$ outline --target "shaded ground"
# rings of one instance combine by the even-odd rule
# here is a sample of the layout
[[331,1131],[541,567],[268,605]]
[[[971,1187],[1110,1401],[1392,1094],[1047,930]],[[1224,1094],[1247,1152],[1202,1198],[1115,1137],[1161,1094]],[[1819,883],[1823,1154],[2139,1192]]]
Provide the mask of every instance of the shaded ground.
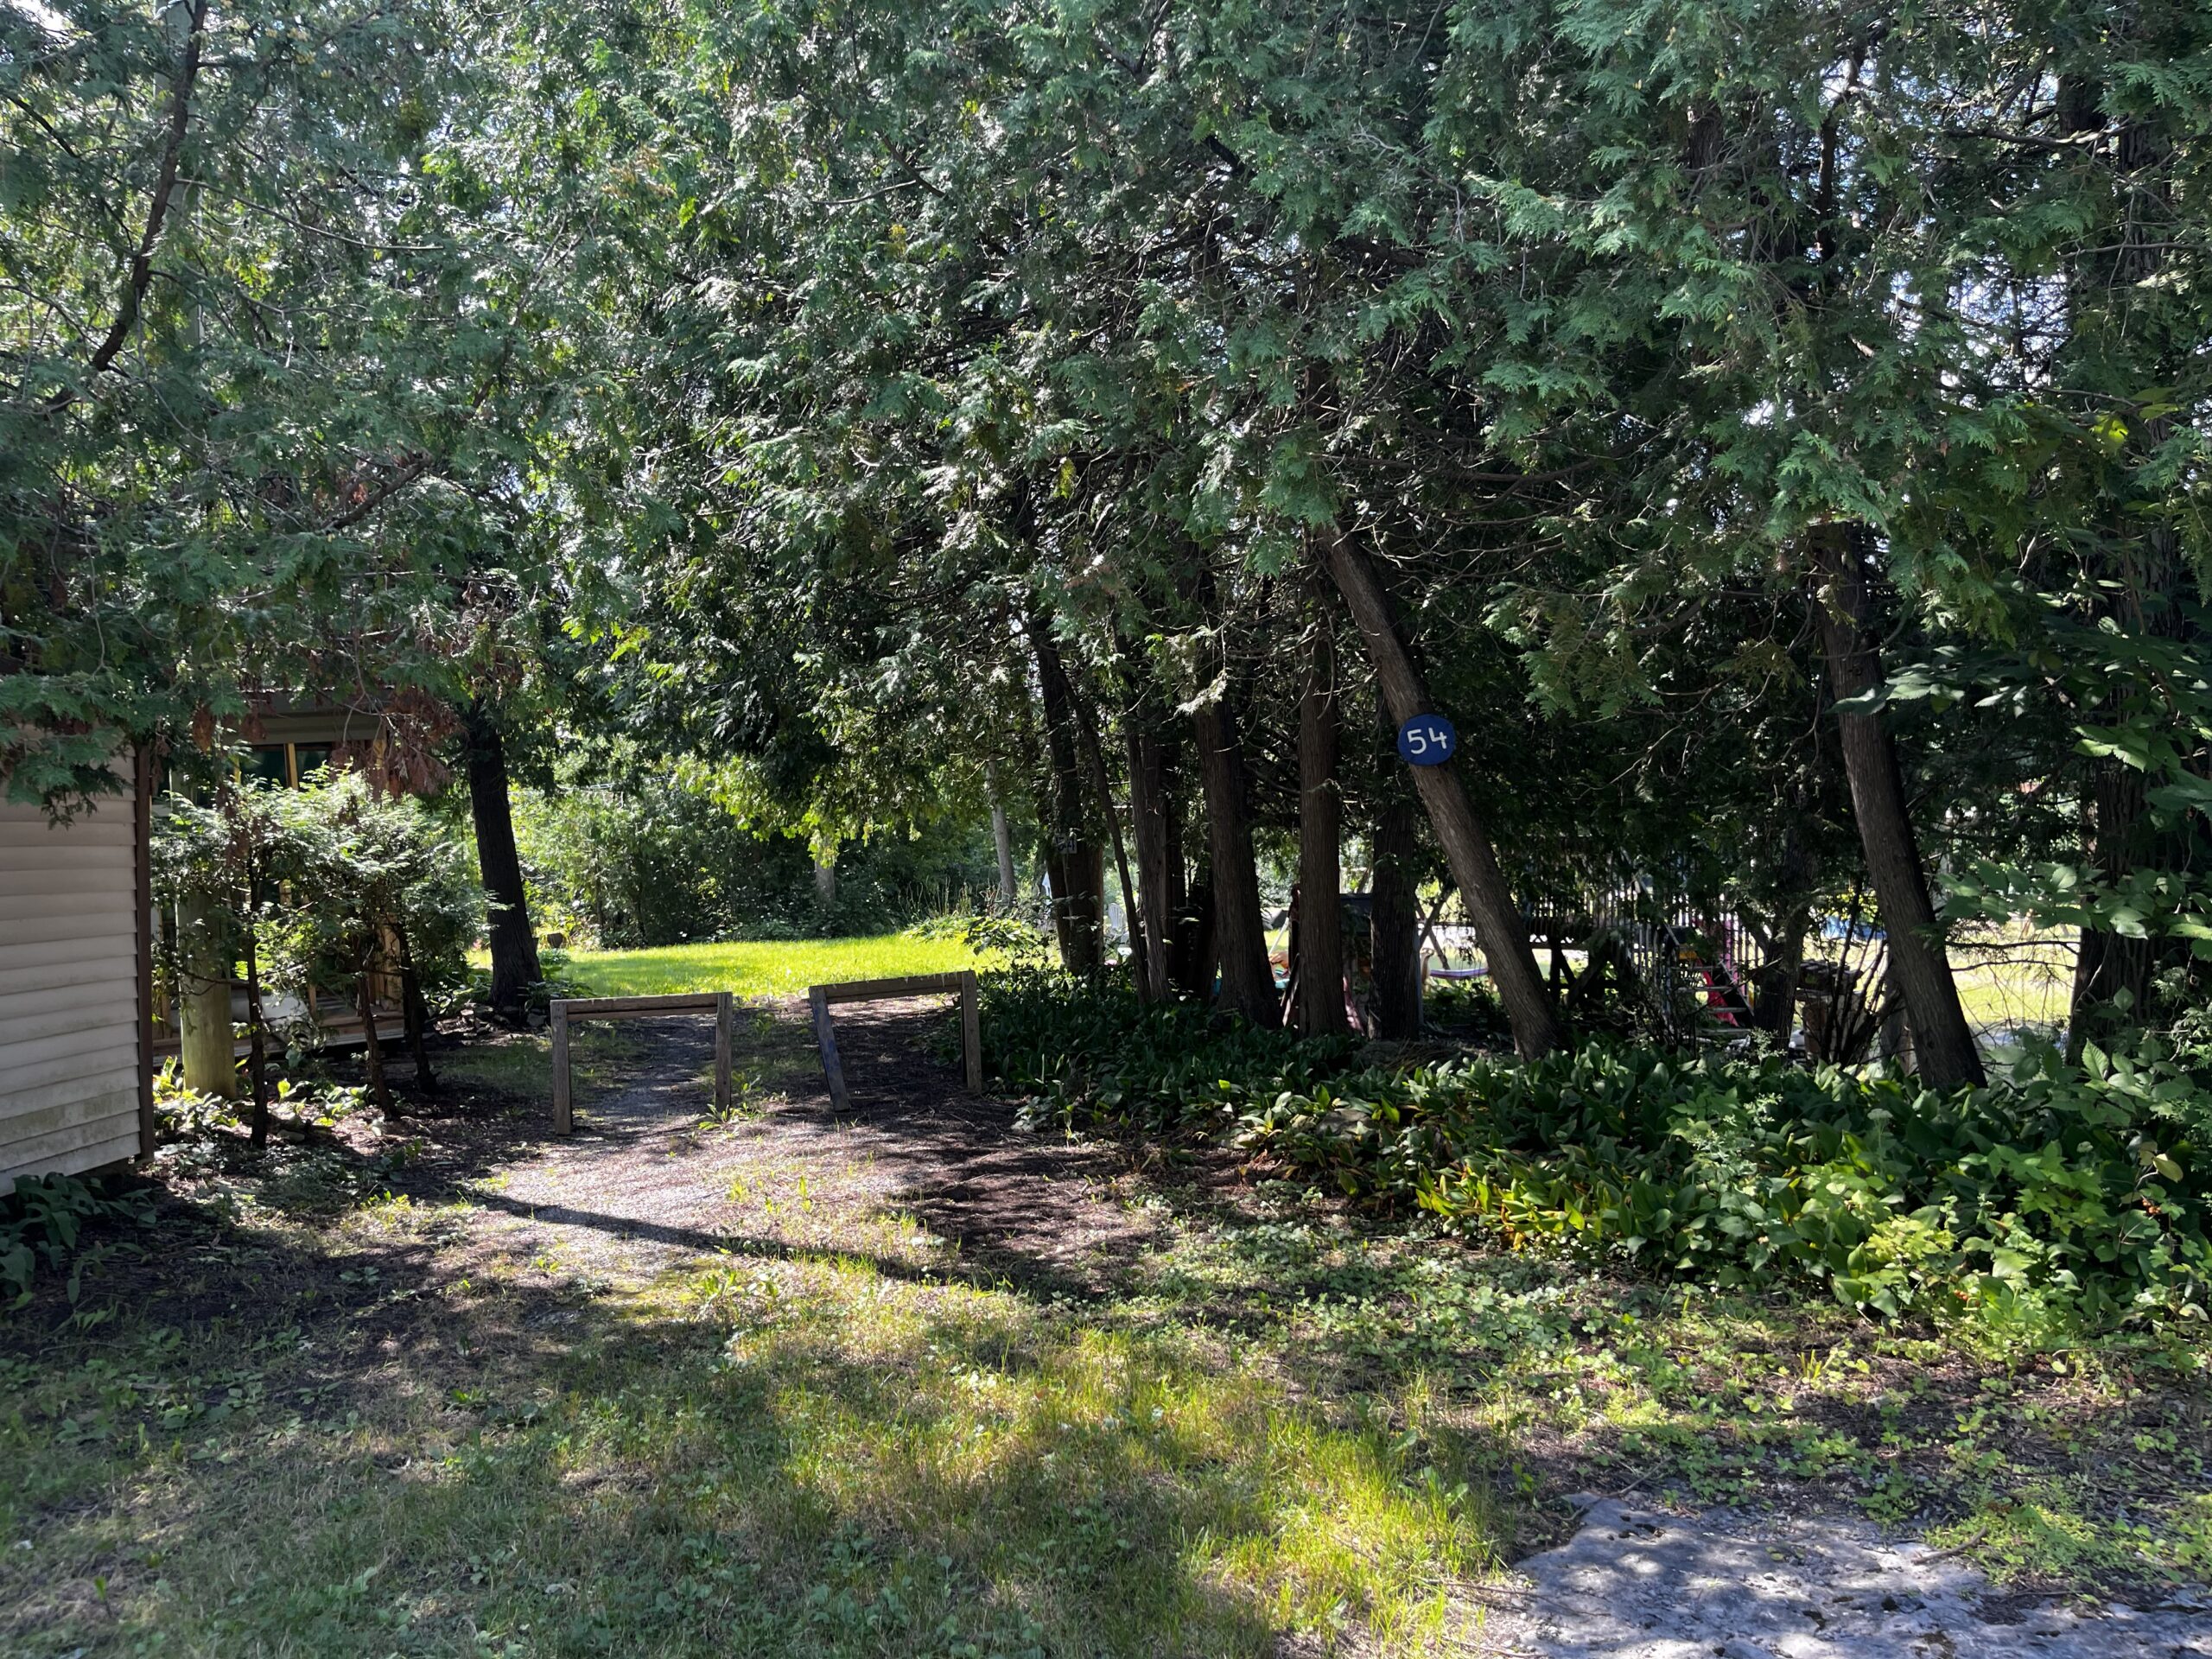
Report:
[[[1253,1180],[1231,1156],[1022,1135],[1009,1107],[959,1092],[944,1015],[927,1003],[854,1007],[837,1016],[855,1109],[831,1114],[798,1004],[753,1007],[740,1032],[741,1100],[721,1121],[709,1112],[709,1033],[687,1020],[588,1028],[577,1041],[579,1135],[550,1138],[543,1039],[490,1038],[442,1057],[448,1087],[398,1126],[350,1116],[256,1158],[224,1135],[164,1149],[165,1225],[99,1243],[75,1312],[54,1285],[0,1331],[0,1651],[81,1653],[1258,1654],[1440,1651],[1826,1653],[1808,1630],[1683,1627],[1700,1648],[1622,1648],[1610,1572],[1726,1622],[1731,1599],[1675,1587],[1771,1548],[1814,1565],[1806,1593],[1905,1568],[1869,1556],[1875,1522],[1936,1541],[1948,1575],[1993,1567],[1943,1612],[1950,1651],[2000,1653],[2056,1591],[2107,1590],[2151,1609],[2212,1562],[2204,1351],[2152,1342],[2016,1361],[1964,1356],[1918,1331],[1872,1329],[1831,1310],[1705,1296],[1474,1251],[1414,1224],[1362,1223],[1317,1195]],[[1573,1535],[1582,1490],[1684,1510],[1754,1505],[1713,1548],[1586,1532],[1529,1589],[1495,1568]]]
[[1869,1524],[1836,1516],[1789,1519],[1719,1512],[1693,1519],[1605,1501],[1593,1504],[1572,1542],[1519,1564],[1516,1585],[1494,1592],[1478,1650],[1497,1656],[1543,1656],[1543,1659],[1683,1659],[1709,1654],[1726,1659],[2198,1659],[2212,1655],[2212,1596],[2171,1591],[2145,1609],[2003,1594],[1955,1554],[1916,1541],[1886,1538]]

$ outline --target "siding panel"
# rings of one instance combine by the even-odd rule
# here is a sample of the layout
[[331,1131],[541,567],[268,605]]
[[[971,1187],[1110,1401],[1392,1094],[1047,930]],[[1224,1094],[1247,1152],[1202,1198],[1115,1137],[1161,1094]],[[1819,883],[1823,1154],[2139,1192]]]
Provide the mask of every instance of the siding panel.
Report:
[[80,1173],[139,1152],[139,918],[133,811],[126,795],[57,825],[37,808],[0,804],[0,1193],[10,1189],[20,1173]]

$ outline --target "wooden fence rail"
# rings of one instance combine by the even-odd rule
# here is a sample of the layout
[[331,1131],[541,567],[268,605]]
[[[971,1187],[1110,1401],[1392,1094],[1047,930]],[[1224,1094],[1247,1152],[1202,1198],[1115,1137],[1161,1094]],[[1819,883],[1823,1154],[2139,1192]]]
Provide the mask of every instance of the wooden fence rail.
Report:
[[893,999],[953,992],[960,998],[965,1086],[970,1094],[981,1094],[983,1087],[976,978],[972,969],[954,973],[906,976],[813,986],[809,994],[817,1043],[834,1110],[848,1110],[850,1103],[829,1008],[832,1004]]
[[715,1020],[715,1101],[717,1109],[727,1112],[730,1107],[734,1030],[734,997],[725,991],[683,995],[553,1000],[550,1006],[554,1131],[566,1136],[573,1131],[572,1090],[569,1057],[569,1026],[577,1020],[649,1017],[712,1012]]

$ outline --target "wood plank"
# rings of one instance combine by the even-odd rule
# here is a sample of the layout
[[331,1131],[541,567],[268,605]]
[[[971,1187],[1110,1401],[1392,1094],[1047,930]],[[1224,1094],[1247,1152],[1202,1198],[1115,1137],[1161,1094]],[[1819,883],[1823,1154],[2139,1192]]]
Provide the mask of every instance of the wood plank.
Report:
[[103,1049],[59,1056],[20,1067],[10,1061],[5,1067],[6,1087],[10,1097],[68,1081],[102,1075],[104,1068],[130,1066],[135,1076],[137,1048],[135,1032],[125,1030],[122,1035],[109,1041]]
[[956,972],[828,984],[813,988],[830,1003],[893,999],[959,991],[962,977]]
[[554,1134],[565,1136],[573,1133],[569,1030],[566,1001],[554,1000],[551,1003],[551,1059]]
[[126,906],[133,904],[131,861],[128,848],[86,849],[64,844],[54,849],[0,849],[0,893],[64,892],[108,896]]
[[711,1012],[717,1007],[717,998],[727,993],[708,993],[660,995],[560,1000],[569,1020],[661,1014]]
[[68,823],[54,823],[41,809],[16,806],[0,807],[0,849],[45,847],[73,843],[82,846],[110,846],[129,849],[132,842],[132,825],[128,797],[110,798],[123,803],[123,811],[100,810],[81,813]]
[[0,927],[6,927],[12,937],[12,922],[60,916],[88,920],[111,915],[129,922],[136,914],[130,891],[130,875],[127,868],[118,872],[111,891],[92,893],[52,889],[41,885],[35,891],[10,892],[0,889]]
[[77,1107],[117,1086],[124,1074],[118,1068],[106,1071],[95,1070],[35,1086],[19,1086],[13,1074],[0,1081],[0,1141],[10,1132],[8,1125],[46,1111]]
[[35,1001],[29,994],[0,999],[0,1090],[4,1090],[4,1073],[11,1052],[21,1046],[54,1037],[120,1025],[127,1028],[134,1026],[135,988],[126,982],[107,995],[81,988],[66,988],[59,1005],[29,1006]]
[[734,1028],[734,997],[727,991],[716,994],[714,1099],[718,1111],[727,1114],[732,1108]]
[[980,1033],[979,1003],[976,975],[972,970],[964,970],[958,975],[966,1089],[972,1095],[981,1095],[983,1090],[983,1076]]
[[72,983],[48,976],[34,984],[0,994],[0,1028],[8,1021],[67,1010],[112,1009],[115,1003],[129,999],[129,977],[123,976],[119,985]]
[[105,1052],[136,1054],[137,1033],[128,1001],[108,1009],[105,1022],[0,1046],[0,1078],[12,1084],[19,1068],[29,1072],[46,1062]]
[[117,1109],[113,1103],[135,1090],[135,1072],[119,1069],[90,1078],[78,1096],[66,1101],[19,1109],[11,1102],[0,1119],[0,1166],[9,1163],[10,1148],[65,1131],[75,1124],[99,1120]]
[[128,948],[135,948],[137,934],[136,918],[130,906],[102,911],[92,916],[77,915],[51,916],[11,921],[5,927],[8,957],[0,960],[15,960],[16,947],[86,940],[123,939]]
[[72,1122],[48,1133],[0,1146],[0,1168],[11,1174],[50,1169],[83,1148],[122,1140],[135,1152],[137,1135],[137,1102],[134,1078],[106,1099],[105,1109],[98,1116]]
[[849,1111],[850,1104],[829,1009],[825,987],[817,986],[810,990],[810,999],[817,1045],[834,1110]]

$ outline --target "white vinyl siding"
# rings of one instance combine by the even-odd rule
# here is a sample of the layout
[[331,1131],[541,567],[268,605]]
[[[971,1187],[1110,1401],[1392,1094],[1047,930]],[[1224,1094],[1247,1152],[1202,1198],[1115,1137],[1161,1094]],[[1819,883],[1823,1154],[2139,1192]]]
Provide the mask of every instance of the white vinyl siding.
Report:
[[66,823],[54,823],[40,808],[0,803],[0,1193],[22,1173],[80,1173],[139,1153],[139,1024],[137,953],[139,933],[132,799],[125,794],[105,797]]

